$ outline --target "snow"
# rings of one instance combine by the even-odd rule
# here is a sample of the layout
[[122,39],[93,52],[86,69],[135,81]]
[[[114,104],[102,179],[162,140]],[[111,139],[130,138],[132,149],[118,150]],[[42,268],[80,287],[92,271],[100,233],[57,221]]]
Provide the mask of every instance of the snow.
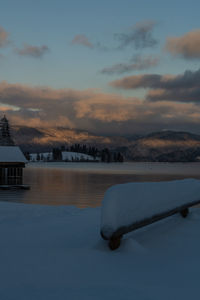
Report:
[[0,162],[19,162],[26,163],[27,161],[24,156],[22,152],[18,146],[0,146]]
[[200,200],[200,180],[190,179],[181,180],[166,182],[157,182],[151,183],[147,182],[143,183],[131,183],[116,185],[108,189],[103,199],[101,219],[101,230],[104,236],[109,239],[115,231],[121,227],[130,225],[135,222],[143,220],[152,216],[175,208],[176,207],[195,201]]
[[[89,160],[94,160],[94,158],[93,156],[82,153],[73,152],[63,151],[62,152],[62,160],[70,160],[68,161],[77,160],[82,160],[80,159]],[[41,153],[39,154],[44,156],[43,157],[46,161],[47,159],[51,160],[53,159],[53,155],[52,152],[44,152],[46,153]],[[30,155],[31,159],[29,160],[33,161],[36,161],[37,159],[37,153],[31,153]]]
[[69,159],[67,160],[72,160],[72,156],[73,158],[74,159],[80,159],[78,160],[82,159],[89,160],[94,160],[94,157],[93,156],[82,153],[72,152],[63,151],[62,154],[63,160]]
[[[52,152],[47,152],[43,153],[39,153],[41,155],[42,154],[44,158],[45,159],[49,158],[51,161],[52,157]],[[38,153],[34,153],[30,153],[30,161],[36,161],[37,159],[37,157]]]
[[64,299],[75,300],[130,300],[134,299],[141,300],[198,299],[200,292],[199,280],[200,274],[200,262],[199,258],[200,248],[199,234],[200,230],[200,208],[192,208],[188,218],[184,219],[177,215],[171,217],[147,227],[131,233],[124,237],[121,247],[114,252],[110,251],[106,243],[100,236],[99,232],[100,208],[79,209],[74,207],[61,206],[57,207],[19,204],[0,202],[0,236],[1,240],[0,255],[0,300],[46,300]]

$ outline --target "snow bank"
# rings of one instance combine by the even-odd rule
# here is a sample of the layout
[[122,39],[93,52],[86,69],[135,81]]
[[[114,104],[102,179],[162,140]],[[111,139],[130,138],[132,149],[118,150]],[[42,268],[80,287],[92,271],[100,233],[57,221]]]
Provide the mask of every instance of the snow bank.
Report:
[[62,154],[63,161],[64,160],[73,160],[71,159],[78,160],[82,160],[80,159],[89,160],[94,160],[94,157],[93,156],[82,153],[72,152],[63,151]]
[[[53,159],[53,155],[52,152],[47,152],[43,153],[39,153],[40,156],[43,155],[43,157],[45,160],[49,159],[47,160],[52,160]],[[37,157],[38,153],[30,153],[30,161],[37,161]]]
[[104,236],[109,239],[115,231],[121,227],[130,225],[133,223],[174,208],[181,205],[198,200],[200,199],[200,180],[190,179],[186,179],[184,180],[180,180],[167,182],[141,183],[130,183],[118,185],[109,188],[105,194],[102,206],[101,225],[101,230]]
[[[70,161],[75,160],[95,160],[93,156],[82,153],[73,152],[63,151],[62,152],[62,159],[63,161],[68,160]],[[39,153],[41,157],[42,155],[43,157],[43,159],[46,160],[52,160],[53,158],[53,153],[51,152],[46,152],[44,153]],[[30,156],[30,160],[33,161],[37,161],[37,153],[31,153]],[[96,160],[99,159],[98,157]]]
[[200,262],[199,258],[200,248],[200,212],[199,208],[193,208],[187,219],[176,216],[163,220],[157,227],[157,224],[150,226],[129,234],[128,239],[125,237],[120,248],[114,252],[109,251],[106,242],[100,238],[99,231],[100,208],[79,209],[74,207],[52,207],[36,205],[30,205],[0,202],[0,237],[1,241],[0,254],[0,300],[53,300],[57,299],[62,300],[131,300],[135,299],[140,300],[198,299],[200,292],[199,280],[200,276]]

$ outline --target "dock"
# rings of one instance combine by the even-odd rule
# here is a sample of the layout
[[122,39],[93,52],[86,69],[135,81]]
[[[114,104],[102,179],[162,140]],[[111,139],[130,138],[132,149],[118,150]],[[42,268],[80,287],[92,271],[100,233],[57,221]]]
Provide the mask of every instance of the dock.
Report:
[[30,186],[28,185],[0,185],[0,190],[29,190],[30,188]]

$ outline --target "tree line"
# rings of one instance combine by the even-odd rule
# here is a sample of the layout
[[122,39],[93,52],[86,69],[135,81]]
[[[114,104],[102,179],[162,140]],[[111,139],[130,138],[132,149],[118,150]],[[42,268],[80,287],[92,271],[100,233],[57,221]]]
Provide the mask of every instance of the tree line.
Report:
[[[63,161],[62,154],[62,152],[66,151],[67,152],[75,152],[77,153],[89,155],[93,157],[94,161],[98,161],[110,163],[108,162],[123,162],[124,160],[123,155],[118,151],[114,151],[107,148],[100,150],[97,148],[93,146],[88,146],[84,144],[83,145],[79,144],[74,144],[68,147],[64,146],[58,147],[54,147],[52,150],[52,157],[48,156],[44,157],[43,153],[37,153],[36,157],[36,161],[45,161],[43,160],[50,161]],[[82,158],[72,159],[72,161],[87,161],[90,159],[86,159]],[[26,159],[29,160],[31,159],[31,156],[29,152],[25,152]]]

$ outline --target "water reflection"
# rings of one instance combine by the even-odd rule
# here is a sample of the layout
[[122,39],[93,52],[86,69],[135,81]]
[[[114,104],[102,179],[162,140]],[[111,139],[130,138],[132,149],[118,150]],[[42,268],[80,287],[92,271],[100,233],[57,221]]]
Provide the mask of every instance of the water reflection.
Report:
[[[31,189],[26,191],[0,191],[0,200],[6,201],[27,203],[36,204],[61,205],[75,205],[82,208],[100,206],[105,191],[111,186],[117,184],[129,182],[159,181],[181,179],[189,177],[198,178],[200,179],[200,169],[196,169],[192,176],[192,172],[187,173],[180,170],[174,174],[159,172],[147,172],[143,165],[143,172],[137,172],[133,167],[132,174],[130,172],[130,167],[129,165],[127,175],[124,169],[123,172],[115,170],[112,172],[105,170],[107,169],[99,171],[92,166],[92,171],[90,165],[87,167],[81,168],[81,166],[77,167],[77,165],[65,167],[67,165],[53,165],[49,164],[45,166],[37,165],[27,167],[24,173],[25,175],[24,182],[31,185]],[[142,167],[140,164],[140,170]]]

